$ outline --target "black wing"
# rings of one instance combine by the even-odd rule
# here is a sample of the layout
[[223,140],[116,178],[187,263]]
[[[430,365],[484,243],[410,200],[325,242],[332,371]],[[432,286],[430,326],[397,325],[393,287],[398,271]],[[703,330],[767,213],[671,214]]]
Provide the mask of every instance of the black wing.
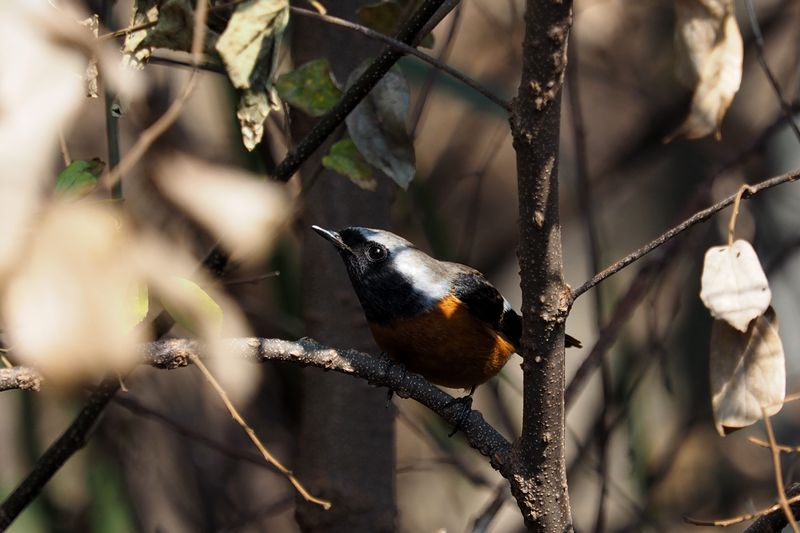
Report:
[[[463,265],[458,265],[464,272],[456,277],[453,291],[454,295],[464,302],[475,316],[486,322],[495,330],[499,332],[518,349],[521,345],[522,327],[521,317],[513,309],[506,305],[506,301],[495,287],[479,272]],[[565,347],[582,347],[581,341],[567,334],[565,340]]]
[[479,272],[462,265],[458,265],[464,271],[455,278],[453,289],[453,294],[461,300],[477,318],[481,319],[501,334],[518,349],[520,343],[522,330],[521,319],[507,304],[505,300],[496,288]]

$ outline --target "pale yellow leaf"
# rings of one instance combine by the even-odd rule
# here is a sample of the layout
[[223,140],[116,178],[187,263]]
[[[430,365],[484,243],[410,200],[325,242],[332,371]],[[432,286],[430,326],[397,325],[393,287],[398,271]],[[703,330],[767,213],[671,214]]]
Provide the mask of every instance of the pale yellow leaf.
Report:
[[766,313],[753,321],[746,332],[740,332],[721,320],[715,320],[712,329],[710,353],[710,374],[713,412],[717,431],[723,436],[737,429],[751,425],[763,417],[762,408],[766,408],[767,415],[773,415],[780,411],[785,394],[786,376],[783,346],[778,333],[778,322],[774,311],[771,307]]
[[676,0],[676,43],[679,75],[695,87],[689,114],[685,121],[667,140],[682,136],[692,139],[703,137],[713,133],[719,137],[721,123],[741,84],[743,56],[742,38],[735,17],[733,0]]
[[756,317],[764,313],[771,301],[771,293],[767,279],[755,251],[747,241],[737,240],[731,245],[712,247],[706,252],[701,280],[700,298],[715,318],[724,320],[740,331],[746,331],[749,323]]
[[174,202],[220,239],[223,245],[237,259],[252,259],[260,257],[268,250],[285,224],[291,212],[292,206],[285,188],[264,178],[236,168],[211,164],[184,156],[174,156],[160,163],[156,176],[156,181],[160,189]]
[[216,43],[216,48],[224,62],[230,78],[234,86],[240,89],[258,88],[251,85],[255,70],[264,68],[263,61],[269,61],[274,64],[266,66],[271,70],[275,69],[274,59],[278,41],[289,20],[289,9],[288,0],[249,0],[238,5],[228,24]]

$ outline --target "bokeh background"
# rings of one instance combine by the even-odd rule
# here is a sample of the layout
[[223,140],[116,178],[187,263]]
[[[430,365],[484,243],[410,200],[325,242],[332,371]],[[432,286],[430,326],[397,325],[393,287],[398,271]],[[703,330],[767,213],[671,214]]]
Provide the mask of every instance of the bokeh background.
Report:
[[[572,404],[566,421],[570,496],[577,531],[698,531],[682,517],[725,518],[765,507],[775,500],[775,485],[769,450],[750,444],[748,437],[765,437],[761,423],[721,439],[713,428],[708,383],[708,349],[711,320],[697,298],[704,249],[725,240],[728,210],[685,233],[668,253],[653,253],[579,298],[570,316],[567,331],[583,341],[584,348],[567,352],[568,381],[610,319],[624,315],[624,326],[607,353],[604,388],[598,371]],[[695,211],[734,192],[741,185],[800,167],[800,141],[787,125],[777,99],[757,61],[755,41],[743,2],[735,5],[746,48],[742,87],[723,123],[721,139],[662,141],[683,121],[692,93],[675,78],[674,11],[670,1],[576,0],[567,90],[564,96],[560,169],[565,276],[574,288],[593,275],[585,228],[591,222],[599,237],[599,264],[603,267],[644,244]],[[10,530],[14,531],[296,531],[294,493],[283,477],[264,467],[247,440],[194,368],[167,372],[142,367],[126,380],[127,388],[108,409],[86,449],[73,458]],[[417,175],[408,190],[392,191],[391,228],[438,258],[467,263],[483,271],[518,309],[520,302],[517,261],[517,208],[515,162],[506,113],[469,88],[411,57],[399,62],[412,88],[410,127],[415,136]],[[522,531],[522,521],[501,477],[433,414],[411,401],[396,399],[398,530],[403,531]],[[156,192],[148,178],[156,158],[179,151],[264,173],[281,159],[289,142],[286,113],[276,112],[268,122],[266,143],[250,155],[241,147],[234,111],[235,95],[225,77],[206,71],[180,119],[154,146],[150,156],[125,178],[126,198],[139,223],[164,232],[202,255],[212,242]],[[465,0],[436,30],[432,53],[508,100],[514,95],[519,77],[524,1]],[[786,355],[788,392],[798,391],[800,255],[800,188],[786,184],[744,204],[736,232],[753,243],[768,271]],[[303,320],[300,227],[315,222],[300,215],[263,264],[233,268],[227,284],[258,336],[295,338],[308,334]],[[0,494],[10,491],[81,406],[81,396],[13,391],[0,393]],[[303,373],[289,364],[265,364],[257,369],[261,383],[243,411],[273,452],[291,462],[297,442]],[[800,3],[762,0],[756,6],[768,63],[794,112],[800,104]],[[188,70],[155,61],[146,68],[148,96],[132,105],[121,121],[122,150],[175,99]],[[520,431],[521,373],[515,357],[497,379],[478,389],[474,406],[509,439]],[[104,108],[101,100],[87,100],[78,122],[65,135],[74,158],[105,156]],[[774,420],[779,443],[800,445],[797,404],[788,404]],[[785,483],[800,481],[796,454],[781,456]],[[132,3],[117,1],[111,27],[126,26]],[[281,52],[282,71],[293,66],[289,48]],[[605,498],[602,527],[596,528],[600,494]],[[276,269],[280,276],[242,282]],[[581,202],[582,179],[586,180],[588,210]],[[58,154],[50,154],[57,172]],[[158,57],[186,57],[164,52]]]

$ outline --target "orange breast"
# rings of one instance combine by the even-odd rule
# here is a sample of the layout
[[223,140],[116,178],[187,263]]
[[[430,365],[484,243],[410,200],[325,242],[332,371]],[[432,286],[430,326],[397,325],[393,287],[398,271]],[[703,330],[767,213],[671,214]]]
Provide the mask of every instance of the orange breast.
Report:
[[412,319],[398,320],[386,325],[369,324],[378,345],[393,358],[405,365],[409,371],[421,374],[433,383],[452,388],[469,388],[484,382],[498,373],[515,351],[513,345],[496,333],[484,322],[472,316],[458,298],[451,296],[443,300],[433,311]]

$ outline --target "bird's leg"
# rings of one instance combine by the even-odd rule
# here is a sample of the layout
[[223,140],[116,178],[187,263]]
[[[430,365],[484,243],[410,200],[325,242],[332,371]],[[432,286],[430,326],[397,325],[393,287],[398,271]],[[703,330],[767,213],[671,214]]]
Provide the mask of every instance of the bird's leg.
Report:
[[477,386],[472,386],[468,394],[451,400],[445,406],[445,408],[449,407],[455,404],[461,404],[462,409],[451,432],[447,436],[451,437],[457,433],[468,416],[471,411],[473,399],[473,395]]

